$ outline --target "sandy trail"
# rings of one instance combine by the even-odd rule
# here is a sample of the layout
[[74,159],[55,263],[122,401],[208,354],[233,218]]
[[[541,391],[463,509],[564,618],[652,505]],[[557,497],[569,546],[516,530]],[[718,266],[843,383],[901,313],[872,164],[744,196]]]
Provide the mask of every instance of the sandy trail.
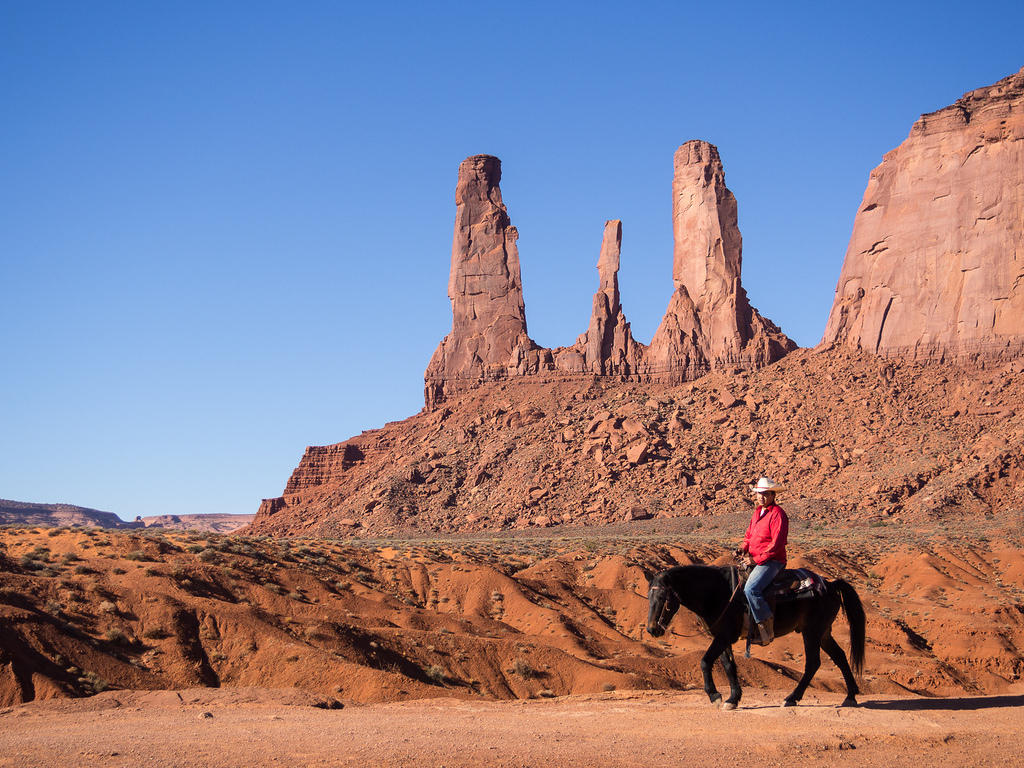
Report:
[[744,760],[762,766],[821,765],[906,766],[911,759],[925,765],[1005,766],[1024,750],[1024,693],[988,697],[943,699],[865,697],[860,709],[838,709],[839,695],[811,692],[800,708],[779,708],[784,692],[749,691],[738,712],[723,712],[708,705],[702,693],[626,691],[543,700],[491,702],[439,699],[327,709],[311,706],[315,699],[299,692],[226,689],[152,692],[114,691],[89,699],[36,702],[0,711],[0,766],[94,765],[113,766],[362,766],[643,766]]

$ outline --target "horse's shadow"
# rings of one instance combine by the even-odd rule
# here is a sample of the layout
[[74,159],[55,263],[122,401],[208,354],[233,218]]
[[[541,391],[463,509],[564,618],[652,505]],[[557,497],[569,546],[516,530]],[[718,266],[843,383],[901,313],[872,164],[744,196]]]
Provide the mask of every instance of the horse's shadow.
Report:
[[1001,695],[999,696],[977,697],[936,698],[878,700],[861,702],[860,707],[866,709],[890,710],[899,711],[938,711],[942,710],[969,711],[1008,707],[1017,707],[1024,706],[1024,695]]

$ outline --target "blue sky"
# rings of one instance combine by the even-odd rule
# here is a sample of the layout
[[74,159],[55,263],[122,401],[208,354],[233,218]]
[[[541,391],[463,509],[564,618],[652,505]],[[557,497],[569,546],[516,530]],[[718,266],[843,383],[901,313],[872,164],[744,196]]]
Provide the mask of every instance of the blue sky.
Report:
[[449,3],[91,3],[0,0],[0,290],[0,498],[86,505],[122,515],[255,511],[262,497],[278,495],[306,445],[333,443],[421,408],[423,368],[451,322],[447,290],[457,165],[468,155],[487,152],[503,159],[503,198],[517,227],[529,330],[545,346],[569,345],[587,325],[604,220],[623,219],[621,285],[625,310],[638,340],[649,341],[671,294],[671,180],[673,151],[684,141],[699,137],[718,145],[738,206],[744,242],[744,284],[754,305],[802,345],[815,345],[822,333],[856,210],[872,167],[905,138],[914,119],[1024,66],[1024,3],[900,3]]

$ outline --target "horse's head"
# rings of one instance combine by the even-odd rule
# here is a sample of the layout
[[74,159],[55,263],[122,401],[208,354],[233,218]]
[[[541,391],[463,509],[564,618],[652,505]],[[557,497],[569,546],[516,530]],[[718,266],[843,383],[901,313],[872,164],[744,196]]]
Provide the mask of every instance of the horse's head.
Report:
[[647,622],[647,630],[653,637],[660,637],[664,635],[671,620],[681,605],[675,590],[667,581],[666,574],[664,571],[655,575],[650,581],[648,597],[649,603],[649,610]]

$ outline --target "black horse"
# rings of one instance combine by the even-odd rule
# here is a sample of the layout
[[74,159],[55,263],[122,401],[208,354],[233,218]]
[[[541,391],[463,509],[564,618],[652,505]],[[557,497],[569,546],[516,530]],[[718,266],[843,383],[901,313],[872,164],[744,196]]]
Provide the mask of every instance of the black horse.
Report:
[[[732,690],[722,709],[735,709],[742,695],[731,647],[741,636],[746,604],[742,589],[730,588],[735,583],[735,570],[728,567],[689,565],[670,568],[655,575],[650,581],[647,631],[656,638],[663,635],[680,604],[702,619],[712,633],[712,643],[700,661],[706,690],[712,704],[722,700],[712,678],[712,666],[720,657]],[[826,595],[777,602],[774,615],[775,634],[782,635],[796,631],[803,635],[805,654],[804,673],[794,691],[787,696],[783,706],[794,706],[799,702],[820,664],[820,649],[824,650],[841,671],[847,687],[847,695],[842,706],[857,706],[856,695],[859,690],[846,655],[832,636],[832,625],[842,607],[849,622],[852,666],[858,675],[862,672],[865,644],[865,614],[859,597],[854,588],[842,579],[826,582]]]

